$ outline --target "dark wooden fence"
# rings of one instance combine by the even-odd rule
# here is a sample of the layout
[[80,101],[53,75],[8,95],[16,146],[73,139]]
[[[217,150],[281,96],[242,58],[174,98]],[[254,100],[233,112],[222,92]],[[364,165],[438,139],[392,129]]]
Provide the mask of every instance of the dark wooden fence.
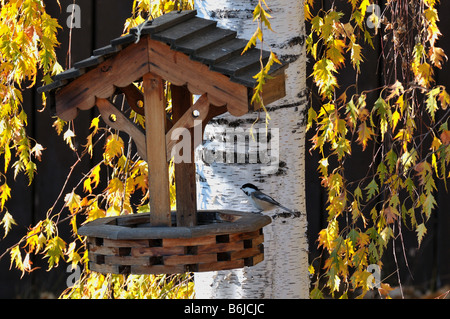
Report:
[[[0,254],[26,234],[26,228],[44,218],[56,199],[76,159],[72,152],[52,127],[53,120],[49,109],[38,112],[42,107],[41,97],[31,88],[24,93],[24,106],[28,115],[29,133],[46,148],[42,157],[42,162],[38,163],[38,173],[32,185],[28,187],[28,180],[23,176],[18,176],[14,184],[12,175],[8,181],[12,188],[12,198],[6,205],[19,225],[14,227],[6,239],[0,240]],[[436,288],[450,282],[450,201],[443,184],[438,182],[437,200],[439,205],[427,225],[428,233],[418,250],[414,232],[404,230],[406,253],[414,281],[404,266],[401,250],[397,251],[403,283],[408,284],[420,285],[426,288]],[[109,40],[121,35],[125,21],[131,14],[133,0],[77,0],[80,10],[80,28],[73,29],[71,36],[71,61],[78,61],[90,56],[93,50],[108,44]],[[67,264],[62,261],[57,269],[47,272],[47,264],[39,258],[32,258],[33,267],[42,267],[31,274],[26,274],[20,280],[21,272],[15,269],[10,270],[10,256],[5,256],[0,262],[0,298],[30,298],[45,297],[42,292],[52,292],[57,296],[66,286],[66,280],[71,273],[66,271]],[[322,189],[316,172],[318,156],[307,154],[306,163],[308,226],[311,259],[317,256],[316,243],[317,234],[326,224],[325,205],[327,196]],[[70,34],[66,19],[71,15],[66,10],[73,0],[60,0],[61,8],[55,0],[46,0],[47,10],[53,17],[57,17],[62,28],[57,39],[62,43],[56,52],[62,67],[68,67],[69,38]],[[89,112],[82,112],[75,122],[77,138],[76,143],[83,144],[89,131],[90,120],[97,113],[93,110]],[[367,88],[377,86],[380,82],[376,75],[374,63],[364,63],[362,71],[374,76],[364,76],[360,82],[361,87]],[[441,0],[440,16],[442,17],[441,30],[445,36],[450,36],[450,21],[445,18],[450,12],[450,3]],[[359,154],[355,152],[352,157],[355,165],[351,173],[357,176],[363,173],[369,159],[366,154]],[[450,86],[449,65],[437,74],[439,83]],[[87,161],[72,171],[74,176],[88,171],[91,163]],[[68,238],[71,231],[68,224],[59,231],[61,236]],[[393,271],[395,267],[391,258],[392,254],[388,252],[385,264]],[[366,55],[366,60],[377,61],[377,51],[370,55]],[[441,46],[450,53],[450,41],[442,41]],[[67,184],[67,191],[73,188],[75,179]],[[324,1],[324,7],[329,6],[329,1]],[[311,148],[307,142],[306,150]],[[56,210],[62,209],[60,204]]]

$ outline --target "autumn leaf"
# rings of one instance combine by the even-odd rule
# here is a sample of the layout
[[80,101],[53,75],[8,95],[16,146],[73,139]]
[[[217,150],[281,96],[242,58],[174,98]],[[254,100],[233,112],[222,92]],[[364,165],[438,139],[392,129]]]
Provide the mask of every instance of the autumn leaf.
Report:
[[5,182],[4,184],[0,186],[0,199],[1,211],[3,211],[5,203],[11,196],[11,189]]
[[96,219],[101,218],[106,216],[106,212],[98,207],[98,202],[96,201],[92,204],[91,204],[87,211],[88,216],[85,222],[86,223],[90,221],[92,221]]
[[67,129],[63,136],[64,139],[69,146],[73,151],[76,151],[76,149],[73,143],[73,139],[75,136],[74,132],[72,130],[68,129]]
[[23,263],[22,256],[21,254],[19,245],[15,245],[10,251],[10,258],[11,262],[10,265],[10,270],[13,265],[14,264],[16,268],[22,271],[23,271]]
[[100,165],[96,165],[93,169],[89,177],[91,179],[91,183],[94,184],[94,188],[96,188],[98,185],[100,181],[100,172],[101,168]]
[[78,195],[73,191],[70,193],[66,194],[66,195],[64,199],[65,203],[65,207],[69,208],[69,210],[72,215],[77,213],[78,211],[81,207],[81,197]]
[[445,130],[441,133],[440,138],[441,141],[443,143],[441,144],[448,145],[450,144],[450,130]]
[[371,137],[373,134],[373,132],[371,128],[367,125],[367,121],[365,121],[361,123],[358,128],[358,137],[357,142],[362,145],[364,151],[367,145],[368,141],[372,139]]
[[334,74],[337,72],[336,68],[332,61],[328,59],[324,58],[316,62],[313,67],[313,74],[314,80],[319,89],[320,94],[324,98],[331,97],[334,89],[338,87],[337,80]]
[[91,180],[90,178],[86,178],[84,182],[83,183],[83,189],[84,191],[90,193],[88,194],[92,194]]
[[447,107],[450,103],[450,96],[445,89],[446,88],[442,88],[442,89],[439,95],[438,96],[438,100],[440,101],[442,109],[445,110],[447,109]]
[[378,184],[376,183],[375,179],[372,179],[372,180],[367,186],[365,189],[367,192],[367,200],[369,200],[375,195],[379,192]]
[[124,142],[123,142],[122,138],[115,134],[111,134],[108,138],[105,145],[105,151],[103,155],[106,161],[110,161],[114,158],[119,156],[122,155],[123,150],[124,146]]
[[327,58],[332,61],[332,62],[338,70],[342,65],[343,66],[345,59],[343,55],[345,46],[345,42],[339,39],[335,39],[328,43],[328,47],[326,53]]
[[3,225],[4,231],[5,232],[3,238],[5,238],[8,234],[12,227],[12,225],[17,225],[17,224],[10,213],[7,211],[6,211],[1,221],[0,222],[0,226]]
[[386,299],[390,299],[389,293],[394,290],[396,289],[391,287],[390,286],[388,283],[381,283],[379,288],[378,289],[378,293],[379,291],[380,295]]
[[417,225],[416,229],[418,241],[419,247],[420,247],[422,241],[424,236],[427,232],[427,228],[426,228],[424,223],[420,223],[422,224]]
[[362,48],[359,44],[352,42],[350,42],[350,45],[349,50],[351,51],[351,55],[350,58],[354,69],[355,67],[359,74],[360,71],[360,65],[363,60],[363,57],[361,53],[362,49]]
[[78,253],[76,249],[76,244],[75,242],[71,242],[69,245],[69,246],[66,253],[64,254],[68,256],[67,262],[71,262],[73,266],[77,265],[81,259],[81,257]]
[[52,269],[54,266],[58,266],[61,257],[62,258],[63,258],[66,245],[66,242],[59,237],[57,236],[56,236],[48,240],[46,247],[44,251],[46,253],[44,258],[48,258],[48,270]]
[[393,207],[388,207],[383,210],[383,211],[386,221],[387,224],[392,224],[396,221],[398,216],[399,216],[399,213],[397,209]]

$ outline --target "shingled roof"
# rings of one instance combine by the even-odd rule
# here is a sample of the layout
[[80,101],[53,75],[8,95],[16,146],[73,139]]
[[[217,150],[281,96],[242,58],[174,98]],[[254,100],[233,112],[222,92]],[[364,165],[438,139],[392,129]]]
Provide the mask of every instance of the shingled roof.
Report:
[[[126,87],[138,80],[146,73],[151,72],[176,85],[187,85],[192,94],[202,94],[207,93],[211,104],[218,106],[226,104],[230,113],[237,116],[243,115],[254,107],[248,102],[256,82],[253,76],[260,71],[260,49],[253,48],[241,54],[248,41],[237,38],[235,31],[219,28],[217,22],[197,17],[195,9],[188,11],[173,11],[131,29],[129,34],[111,40],[109,45],[95,50],[90,58],[74,63],[73,67],[55,76],[52,83],[38,88],[38,93],[46,92],[50,96],[49,103],[58,116],[65,120],[71,120],[76,116],[78,108],[84,110],[95,106],[95,97],[106,98],[111,97],[117,88]],[[281,65],[275,64],[270,73],[276,78],[268,83],[264,98],[266,104],[284,96],[284,70],[286,64]],[[263,60],[268,60],[269,52],[262,51]]]

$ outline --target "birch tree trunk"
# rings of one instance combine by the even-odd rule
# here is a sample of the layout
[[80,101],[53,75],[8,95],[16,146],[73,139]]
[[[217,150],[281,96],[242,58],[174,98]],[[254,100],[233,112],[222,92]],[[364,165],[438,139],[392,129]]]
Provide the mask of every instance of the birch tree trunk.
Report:
[[[307,226],[306,214],[305,191],[304,153],[306,94],[306,56],[304,48],[304,28],[303,1],[267,0],[272,16],[271,23],[275,33],[264,30],[265,49],[269,47],[281,58],[291,63],[286,71],[286,97],[268,106],[270,119],[266,144],[266,130],[263,111],[260,120],[253,128],[253,133],[258,133],[256,142],[249,138],[249,130],[258,115],[257,111],[237,119],[228,114],[216,118],[206,127],[205,136],[209,143],[196,153],[197,172],[199,176],[198,189],[198,207],[204,209],[227,209],[256,211],[240,189],[243,184],[249,182],[259,186],[263,192],[271,195],[283,205],[300,213],[295,215],[287,214],[278,209],[267,213],[273,218],[272,223],[264,228],[265,244],[265,260],[255,266],[236,270],[201,273],[194,274],[196,298],[308,298],[309,294]],[[257,28],[253,20],[252,13],[257,1],[247,0],[198,0],[194,2],[199,16],[217,20],[219,26],[236,30],[240,38],[249,39]]]

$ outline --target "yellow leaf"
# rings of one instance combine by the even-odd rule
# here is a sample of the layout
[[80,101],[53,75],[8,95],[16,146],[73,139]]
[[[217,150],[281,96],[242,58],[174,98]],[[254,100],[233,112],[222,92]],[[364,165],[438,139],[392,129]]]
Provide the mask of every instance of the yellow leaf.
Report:
[[93,168],[92,172],[89,177],[92,179],[92,183],[94,184],[94,188],[96,188],[98,186],[100,179],[100,165],[98,165]]
[[108,189],[110,193],[121,192],[123,191],[123,188],[124,186],[122,182],[119,178],[114,178],[112,179],[111,179],[108,185]]
[[366,147],[368,142],[368,141],[372,139],[371,137],[373,134],[373,132],[371,128],[367,126],[367,122],[365,121],[361,123],[358,128],[358,137],[357,142],[362,145],[364,151]]
[[124,146],[124,143],[121,137],[115,134],[111,134],[108,138],[105,145],[105,151],[103,155],[105,159],[105,160],[110,161],[115,157],[120,156],[122,155]]
[[17,225],[17,224],[10,213],[6,211],[4,215],[2,220],[0,221],[0,225],[4,225],[3,226],[5,233],[3,237],[4,238],[6,237],[12,227],[12,225]]
[[311,265],[309,265],[308,268],[309,274],[314,275],[315,271],[314,267]]
[[98,130],[99,121],[99,117],[94,117],[96,118],[93,118],[91,122],[90,129],[93,128],[93,130],[92,134],[96,134]]
[[4,208],[4,205],[7,200],[11,197],[11,190],[9,186],[5,183],[1,186],[0,187],[0,196],[1,210],[5,209]]
[[363,57],[361,53],[362,47],[358,44],[351,42],[350,46],[351,54],[351,61],[354,69],[356,66],[356,69],[359,73],[360,69],[360,64],[363,60]]
[[327,58],[331,60],[337,68],[339,68],[343,65],[345,60],[343,54],[345,46],[345,42],[343,40],[337,39],[333,39],[335,40],[328,42],[328,47],[326,53]]
[[67,194],[66,195],[64,200],[65,202],[65,207],[68,207],[71,214],[76,214],[81,207],[81,197],[78,195],[73,191],[71,193]]
[[398,111],[395,111],[392,115],[392,131],[394,132],[398,122],[400,118],[400,115]]
[[365,16],[365,15],[367,8],[370,4],[369,0],[363,0],[360,5],[359,8],[361,11],[361,15],[364,16]]
[[48,270],[52,269],[54,265],[55,266],[58,266],[60,258],[62,258],[64,254],[63,253],[65,249],[66,244],[64,240],[57,236],[54,237],[48,240],[46,249],[45,250],[46,253],[45,258],[49,258],[48,262],[49,266]]
[[90,178],[86,178],[84,182],[83,183],[83,187],[84,191],[89,193],[90,194],[92,193],[91,180]]
[[98,206],[98,204],[96,200],[88,209],[87,211],[88,213],[88,217],[85,223],[86,223],[93,220],[104,217],[106,216],[106,212],[102,209],[101,210]]
[[442,89],[438,96],[438,100],[440,101],[442,109],[445,110],[447,109],[447,107],[450,103],[450,96],[445,89],[446,88],[442,88]]
[[23,263],[19,245],[17,245],[13,247],[10,252],[11,261],[10,268],[11,270],[12,265],[15,264],[15,267],[20,270],[23,271]]

